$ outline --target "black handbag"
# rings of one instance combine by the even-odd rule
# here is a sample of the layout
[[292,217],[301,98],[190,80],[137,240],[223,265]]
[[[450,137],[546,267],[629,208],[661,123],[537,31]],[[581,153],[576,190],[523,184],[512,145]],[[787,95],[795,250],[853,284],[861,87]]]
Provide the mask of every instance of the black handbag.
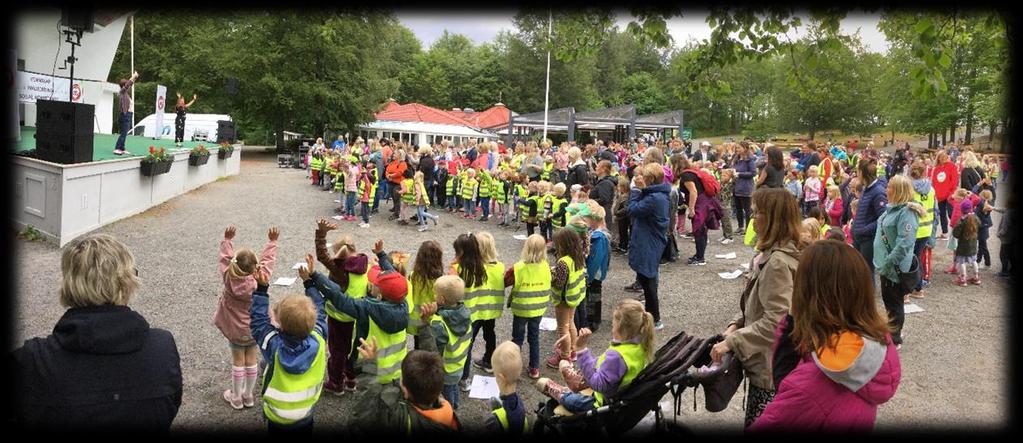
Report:
[[907,272],[898,272],[899,283],[901,288],[907,293],[912,292],[919,284],[921,280],[920,271],[920,264],[916,255],[913,255],[910,270]]

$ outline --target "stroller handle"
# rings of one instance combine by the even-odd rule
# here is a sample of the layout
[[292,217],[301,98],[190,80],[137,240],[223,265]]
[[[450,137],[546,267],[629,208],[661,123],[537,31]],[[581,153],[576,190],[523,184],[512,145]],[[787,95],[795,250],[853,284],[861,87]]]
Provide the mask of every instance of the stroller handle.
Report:
[[733,353],[729,352],[722,355],[722,359],[718,367],[711,371],[702,373],[696,368],[692,367],[686,372],[675,377],[671,380],[671,384],[676,385],[681,385],[687,387],[695,387],[701,383],[713,380],[725,372],[725,369],[729,367],[734,357]]

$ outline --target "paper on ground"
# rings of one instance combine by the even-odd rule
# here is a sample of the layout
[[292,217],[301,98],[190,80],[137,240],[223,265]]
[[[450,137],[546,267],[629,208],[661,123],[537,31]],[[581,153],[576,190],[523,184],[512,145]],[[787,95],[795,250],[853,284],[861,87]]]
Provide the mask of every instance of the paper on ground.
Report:
[[715,258],[722,259],[733,259],[737,258],[737,254],[734,252],[729,252],[731,253],[723,254],[717,254],[716,253]]
[[739,265],[741,266],[741,267],[748,270],[750,269],[750,265],[747,263],[743,263]]
[[920,306],[913,303],[909,304],[904,305],[904,313],[906,314],[913,313],[924,312],[924,309],[920,307]]
[[539,329],[547,331],[555,331],[557,328],[557,324],[556,319],[547,317],[543,317],[540,322]]
[[285,277],[279,277],[278,279],[273,282],[273,285],[285,286],[289,286],[293,284],[296,280],[297,278],[293,277],[289,278]]
[[499,397],[499,389],[495,377],[475,375],[474,374],[469,395],[470,398],[483,399],[489,399],[495,397]]
[[343,217],[341,216],[333,216],[330,218],[337,220],[343,220]]
[[519,234],[521,235],[513,235],[513,238],[517,240],[521,240],[523,241],[527,239],[527,235],[523,235]]
[[334,203],[341,203],[341,200],[334,200]]
[[718,273],[719,276],[724,279],[733,279],[738,278],[741,274],[742,276],[743,271],[741,269],[729,273],[727,272]]
[[293,270],[297,270],[303,268],[304,268],[307,266],[305,262],[298,262],[300,263],[296,263],[291,269]]

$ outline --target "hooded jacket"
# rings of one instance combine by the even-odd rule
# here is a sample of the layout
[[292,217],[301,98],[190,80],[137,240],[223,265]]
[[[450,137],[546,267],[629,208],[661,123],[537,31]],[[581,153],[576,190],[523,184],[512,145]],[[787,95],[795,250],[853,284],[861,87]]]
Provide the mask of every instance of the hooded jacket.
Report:
[[[924,207],[927,212],[933,210],[932,224],[931,235],[928,241],[928,247],[933,248],[935,243],[937,234],[939,221],[936,194],[934,199],[932,208]],[[920,178],[922,179],[913,180],[912,183],[914,191],[923,196],[926,196],[932,189],[932,185],[930,180],[926,178]]]
[[940,165],[936,166],[933,170],[930,178],[935,190],[937,201],[946,201],[951,194],[958,188],[959,182],[959,173],[955,165],[952,161],[947,161]]
[[370,317],[385,333],[394,333],[405,330],[408,324],[408,312],[407,297],[399,303],[377,299],[371,296],[355,299],[346,295],[338,285],[319,272],[314,272],[311,276],[310,280],[323,295],[325,299],[330,301],[336,309],[356,319],[356,335],[354,339],[357,344],[359,338],[364,338],[368,336]]
[[747,197],[751,196],[754,189],[754,180],[758,171],[756,167],[756,159],[751,153],[745,161],[737,157],[734,162],[734,167],[736,174],[735,187],[732,195],[739,197]]
[[369,383],[365,392],[361,395],[349,421],[349,427],[357,435],[377,436],[381,435],[415,437],[450,434],[461,431],[461,426],[457,415],[447,400],[440,398],[428,409],[420,409],[405,399],[400,387],[394,384]]
[[632,222],[632,228],[630,236],[628,259],[629,266],[636,272],[648,278],[657,276],[661,253],[667,244],[667,238],[666,234],[669,220],[668,208],[671,186],[667,183],[654,184],[642,189],[633,189],[630,194],[628,209]]
[[[256,287],[255,278],[251,275],[240,278],[231,278],[228,269],[235,254],[232,240],[223,239],[220,246],[220,258],[218,269],[224,284],[224,288],[218,301],[218,305],[212,320],[214,324],[231,343],[242,345],[250,345],[254,343],[249,326],[250,318],[249,314],[252,301],[252,294]],[[258,269],[265,269],[272,274],[276,263],[277,241],[270,241],[265,246],[260,255]]]
[[[269,386],[269,382],[274,375],[274,358],[278,358],[283,370],[291,374],[302,374],[310,369],[319,351],[319,344],[312,333],[303,337],[292,336],[273,326],[268,313],[269,305],[268,286],[259,285],[253,294],[251,313],[252,320],[251,324],[252,334],[256,340],[264,361],[268,363],[267,371],[264,376],[263,389]],[[312,299],[317,311],[316,321],[313,331],[326,338],[326,317],[323,298],[310,279],[304,282],[305,294]]]
[[887,203],[887,180],[879,177],[869,186],[864,189],[858,204],[853,224],[852,234],[856,237],[868,237],[873,238],[877,229],[877,220],[885,210]]
[[317,259],[328,271],[328,277],[342,288],[347,289],[348,283],[348,273],[361,274],[365,274],[368,270],[368,265],[369,261],[368,256],[362,253],[350,256],[343,260],[335,259],[328,249],[326,239],[326,231],[317,230],[315,233],[314,242]]
[[[457,336],[465,336],[469,334],[471,325],[470,312],[463,302],[459,302],[456,306],[451,307],[439,305],[436,313],[453,333]],[[423,328],[419,339],[423,350],[443,353],[444,348],[450,339],[443,325],[430,322],[431,328]],[[444,385],[456,385],[461,377],[460,371],[453,379],[448,379],[448,374],[445,374]]]
[[182,397],[182,379],[179,356],[173,336],[168,331],[152,328],[141,315],[125,306],[106,305],[68,309],[54,327],[52,336],[28,340],[10,355],[15,400],[12,417],[15,425],[46,430],[111,429],[167,431],[178,411]]
[[[898,353],[889,333],[884,344],[850,332],[844,332],[838,336],[837,348],[818,350],[801,357],[795,367],[782,380],[774,397],[757,420],[746,431],[870,432],[874,427],[878,406],[890,400],[896,392],[901,378],[901,368]],[[782,331],[790,320],[788,316],[778,325],[775,342],[781,342]]]
[[873,264],[879,274],[891,282],[896,283],[900,281],[898,274],[907,272],[911,269],[918,225],[918,214],[910,209],[909,205],[914,203],[906,203],[893,206],[889,206],[877,222],[877,228],[873,242]]

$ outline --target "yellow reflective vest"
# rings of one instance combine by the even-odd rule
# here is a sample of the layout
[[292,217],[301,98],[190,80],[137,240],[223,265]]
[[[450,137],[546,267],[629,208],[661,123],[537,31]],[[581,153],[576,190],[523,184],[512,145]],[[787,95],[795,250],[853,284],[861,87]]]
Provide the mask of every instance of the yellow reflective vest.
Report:
[[548,262],[544,260],[538,263],[527,264],[521,261],[513,265],[515,281],[510,295],[511,299],[510,305],[513,315],[517,317],[530,318],[539,317],[544,314],[551,295],[551,271]]

